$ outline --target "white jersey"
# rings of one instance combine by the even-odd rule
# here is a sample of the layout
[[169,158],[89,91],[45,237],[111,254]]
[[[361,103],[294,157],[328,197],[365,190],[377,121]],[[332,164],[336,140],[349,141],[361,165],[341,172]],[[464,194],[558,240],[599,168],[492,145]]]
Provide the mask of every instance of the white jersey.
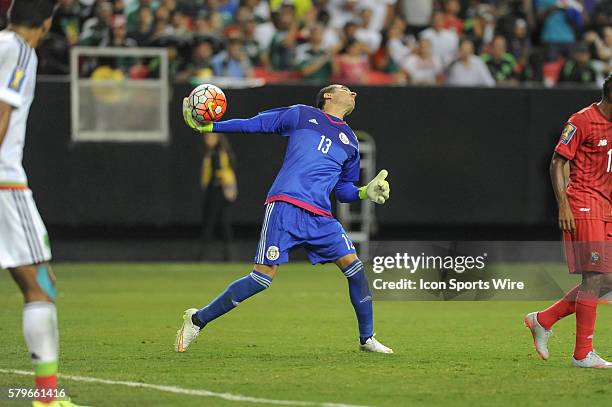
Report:
[[26,132],[26,126],[30,107],[34,97],[37,67],[37,57],[35,52],[22,38],[12,31],[5,30],[0,32],[0,101],[13,106],[8,128],[6,135],[0,147],[0,187],[27,186],[27,178],[22,163]]

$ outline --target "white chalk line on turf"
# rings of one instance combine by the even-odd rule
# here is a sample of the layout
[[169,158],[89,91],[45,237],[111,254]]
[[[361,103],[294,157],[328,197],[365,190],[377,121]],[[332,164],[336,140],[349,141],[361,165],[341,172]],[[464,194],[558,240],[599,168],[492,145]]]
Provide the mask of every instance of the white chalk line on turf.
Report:
[[[245,402],[261,404],[268,404],[290,406],[307,406],[330,407],[368,407],[364,406],[338,403],[315,402],[307,401],[279,400],[252,397],[228,393],[220,393],[202,389],[191,389],[174,386],[162,385],[125,381],[120,381],[81,376],[77,376],[64,374],[58,374],[58,377],[63,379],[83,382],[125,386],[130,387],[151,389],[170,393],[196,396],[221,398],[228,401]],[[7,369],[0,369],[0,373],[32,376],[35,374],[30,371]]]

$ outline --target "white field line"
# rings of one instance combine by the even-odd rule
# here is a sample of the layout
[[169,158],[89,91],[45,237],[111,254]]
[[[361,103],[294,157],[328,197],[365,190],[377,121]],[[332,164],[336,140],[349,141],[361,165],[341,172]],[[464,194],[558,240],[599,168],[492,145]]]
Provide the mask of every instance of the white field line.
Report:
[[[306,406],[329,407],[368,407],[356,405],[337,403],[316,402],[306,401],[278,400],[252,397],[228,393],[220,393],[202,389],[191,389],[174,386],[162,385],[125,381],[120,381],[103,379],[92,377],[68,375],[66,374],[58,374],[58,377],[63,379],[83,382],[125,386],[130,387],[151,389],[170,393],[206,397],[214,397],[230,401],[289,406]],[[14,374],[18,375],[33,376],[34,372],[9,369],[0,369],[0,373]]]

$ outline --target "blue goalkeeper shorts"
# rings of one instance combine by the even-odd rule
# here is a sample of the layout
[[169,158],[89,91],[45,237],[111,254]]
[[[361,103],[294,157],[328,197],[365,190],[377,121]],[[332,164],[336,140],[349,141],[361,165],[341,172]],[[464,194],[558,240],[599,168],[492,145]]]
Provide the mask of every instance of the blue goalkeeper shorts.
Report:
[[353,244],[349,239],[341,224],[335,219],[314,214],[304,209],[283,201],[276,201],[267,204],[259,242],[254,263],[271,266],[285,263],[289,261],[289,253],[291,249],[304,246],[311,264],[332,262],[348,254],[356,252]]

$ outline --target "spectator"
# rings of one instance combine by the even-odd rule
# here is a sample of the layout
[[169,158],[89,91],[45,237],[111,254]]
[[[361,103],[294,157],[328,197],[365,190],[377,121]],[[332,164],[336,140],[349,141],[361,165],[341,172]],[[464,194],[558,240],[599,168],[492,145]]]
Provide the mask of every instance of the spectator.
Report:
[[247,55],[246,54],[243,49],[243,44],[240,38],[235,37],[228,40],[227,50],[221,52],[212,59],[211,63],[215,75],[220,76],[236,78],[248,78],[253,76],[252,68]]
[[358,0],[329,0],[329,4],[327,8],[330,16],[330,25],[336,29],[341,29],[346,26],[347,23],[357,21],[358,4]]
[[572,83],[589,83],[593,84],[597,82],[598,77],[591,58],[591,54],[587,44],[581,42],[574,45],[570,59],[564,64],[559,78],[559,82]]
[[207,18],[209,28],[211,32],[217,35],[221,36],[225,22],[224,18],[221,13],[217,12],[218,11],[211,10],[208,15],[208,20]]
[[322,48],[324,33],[324,27],[320,24],[316,24],[311,29],[309,42],[304,44],[299,45],[296,49],[296,67],[300,72],[302,76],[306,81],[316,83],[325,83],[329,82],[335,69],[333,56],[330,51]]
[[364,8],[360,13],[361,18],[360,23],[355,32],[355,38],[364,43],[368,47],[369,53],[373,53],[377,51],[380,46],[382,38],[380,31],[375,30],[371,27],[372,15],[372,10],[368,8]]
[[138,22],[140,18],[140,10],[144,8],[148,9],[152,12],[152,0],[138,0],[138,7],[134,10],[127,12],[127,18],[128,32],[138,30]]
[[188,81],[199,82],[214,75],[212,64],[213,50],[212,42],[204,40],[197,43],[193,49],[191,61],[187,63],[186,68],[177,75],[176,80],[182,82]]
[[337,52],[341,47],[341,41],[339,36],[336,30],[329,25],[330,17],[328,12],[324,8],[317,13],[317,22],[324,26],[324,33],[323,37],[322,48],[328,50],[332,50],[332,52]]
[[511,0],[500,4],[500,8],[496,14],[500,16],[497,21],[496,28],[496,33],[502,35],[508,39],[512,37],[518,20],[522,20],[525,22],[527,32],[532,31],[528,28],[533,28],[535,24],[535,19],[533,13],[533,0]]
[[97,4],[95,17],[91,18],[84,22],[79,41],[80,45],[97,46],[106,46],[110,43],[111,35],[111,27],[113,15],[113,7],[111,2],[104,1]]
[[526,21],[522,19],[516,19],[514,29],[508,42],[509,53],[513,55],[517,63],[515,71],[520,75],[529,62],[529,58],[532,52],[532,48],[531,41],[529,37],[528,29]]
[[458,0],[447,0],[444,2],[444,6],[445,16],[443,26],[446,29],[450,29],[455,31],[458,36],[462,35],[463,26],[463,22],[458,16],[461,9],[460,4]]
[[208,21],[208,16],[207,12],[203,10],[197,13],[192,21],[193,33],[195,36],[202,35],[207,35],[211,33],[211,30]]
[[515,76],[515,70],[516,62],[513,56],[507,52],[507,45],[506,40],[503,36],[499,35],[494,38],[491,47],[491,51],[482,55],[482,58],[497,83],[502,83],[511,81]]
[[182,12],[177,10],[172,15],[170,21],[171,25],[171,29],[172,35],[183,39],[187,39],[191,37],[191,35],[188,18]]
[[203,158],[201,173],[202,203],[202,225],[200,258],[209,260],[210,250],[209,246],[212,241],[216,226],[220,227],[223,244],[223,256],[226,261],[231,260],[232,229],[229,210],[232,203],[236,200],[238,192],[236,179],[234,154],[230,145],[224,135],[216,133],[206,133],[203,138],[205,148]]
[[267,56],[262,45],[258,40],[256,33],[257,25],[254,17],[249,10],[249,14],[247,14],[239,21],[241,34],[244,40],[244,49],[252,66],[268,66]]
[[134,39],[138,45],[138,46],[142,47],[148,45],[153,34],[153,14],[152,10],[148,7],[142,7],[137,10],[137,15],[135,21],[136,27],[134,31],[130,31],[128,35],[129,37]]
[[112,0],[113,6],[113,13],[115,16],[119,15],[123,17],[127,16],[126,15],[125,4],[125,0]]
[[399,7],[406,23],[408,32],[416,36],[422,31],[427,28],[431,20],[434,8],[434,4],[433,0],[399,0]]
[[244,0],[244,6],[248,8],[258,22],[262,22],[269,21],[270,17],[270,12],[269,3],[264,0]]
[[442,77],[443,67],[440,58],[432,53],[432,47],[430,41],[425,38],[421,38],[419,42],[419,46],[416,52],[409,56],[407,58],[403,64],[402,68],[407,77],[408,81],[412,84],[425,85],[434,85],[442,83]]
[[354,39],[350,39],[341,52],[338,58],[338,81],[345,83],[359,83],[363,84],[367,83],[370,69],[367,51],[367,47],[362,43]]
[[596,32],[592,31],[585,34],[585,40],[594,48],[595,52],[596,60],[593,62],[595,67],[602,76],[607,76],[608,73],[612,72],[612,26],[607,26],[603,28],[602,33],[603,39]]
[[[153,39],[150,45],[153,47],[161,47],[167,49],[169,66],[168,69],[170,78],[175,78],[177,74],[184,65],[184,59],[178,49],[184,45],[181,40],[170,35],[163,35]],[[148,69],[151,73],[150,77],[160,77],[160,58],[155,58],[150,61]]]
[[126,18],[122,15],[117,15],[113,17],[111,37],[110,46],[115,47],[135,47],[139,44],[133,39],[127,36],[127,25]]
[[594,28],[602,28],[606,26],[612,26],[612,2],[610,1],[602,0],[598,2],[595,8],[594,16]]
[[474,54],[474,45],[472,41],[468,39],[462,39],[460,46],[458,59],[453,62],[449,67],[447,71],[446,84],[453,86],[481,86],[490,87],[495,86],[495,82],[488,68],[481,58]]
[[351,41],[355,41],[357,40],[356,35],[358,27],[356,23],[357,22],[352,21],[348,21],[343,28],[342,33],[342,48],[343,48]]
[[176,5],[176,0],[160,0],[158,9],[159,8],[163,7],[164,8],[168,11],[169,15],[171,15],[175,12],[177,4]]
[[414,43],[414,37],[410,36],[410,44],[403,35],[406,28],[405,22],[400,18],[396,18],[387,31],[387,52],[392,62],[398,68],[411,52],[411,43]]
[[576,15],[576,2],[568,0],[539,0],[537,3],[537,14],[541,27],[541,43],[547,47],[547,60],[551,61],[557,59],[560,55],[568,56],[571,45],[576,41],[573,24],[576,20],[571,17]]
[[494,37],[496,24],[494,15],[494,11],[490,5],[486,4],[481,4],[474,9],[474,15],[464,21],[463,30],[464,38],[468,38],[473,42],[476,53],[479,54],[485,44],[490,43]]
[[166,7],[161,6],[155,10],[155,15],[153,32],[151,37],[152,41],[156,40],[163,37],[170,36],[172,33],[172,28],[170,24],[170,13]]
[[296,38],[298,27],[297,23],[295,19],[293,7],[284,6],[280,9],[277,20],[277,29],[271,41],[269,55],[271,66],[274,70],[286,70],[291,68],[293,64]]
[[[127,37],[127,25],[126,18],[122,15],[115,15],[113,18],[110,47],[136,47],[138,43],[134,39]],[[109,65],[113,65],[116,69],[120,69],[124,73],[128,72],[131,67],[135,65],[136,61],[133,57],[119,57],[114,60],[114,62],[110,60]]]
[[290,4],[295,10],[296,19],[301,20],[312,7],[312,0],[269,0],[271,10],[276,10],[280,8],[285,5]]
[[269,17],[263,19],[258,13],[258,9],[261,7],[256,7],[253,12],[253,14],[255,17],[256,26],[255,31],[255,37],[260,46],[264,50],[268,50],[272,42],[274,35],[276,32],[276,28],[274,24]]
[[372,14],[370,24],[369,22],[369,27],[377,32],[381,33],[393,21],[395,14],[397,0],[360,0],[360,7],[362,10],[367,9],[371,10]]
[[52,25],[50,32],[64,38],[71,47],[77,44],[79,40],[80,28],[80,3],[76,0],[61,0],[53,18]]
[[446,66],[455,59],[457,53],[459,40],[457,35],[453,30],[449,30],[444,28],[445,15],[441,12],[435,12],[433,19],[433,26],[421,32],[420,38],[424,38],[429,40],[432,46],[433,54],[440,58],[444,66]]

